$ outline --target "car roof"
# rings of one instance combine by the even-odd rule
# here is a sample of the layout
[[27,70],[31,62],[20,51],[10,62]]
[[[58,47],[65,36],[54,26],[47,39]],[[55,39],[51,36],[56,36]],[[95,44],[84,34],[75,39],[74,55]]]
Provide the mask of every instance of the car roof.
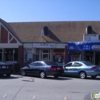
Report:
[[75,62],[80,63],[89,62],[87,61],[81,60],[83,61],[71,61],[67,63],[74,63]]
[[45,62],[43,61],[34,61],[31,63],[38,62]]
[[67,63],[74,62],[84,62],[82,61],[71,61]]

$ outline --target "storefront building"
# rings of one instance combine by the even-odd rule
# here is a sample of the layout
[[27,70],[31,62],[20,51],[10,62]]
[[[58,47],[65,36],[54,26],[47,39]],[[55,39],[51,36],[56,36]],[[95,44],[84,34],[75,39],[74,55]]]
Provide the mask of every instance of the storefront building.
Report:
[[32,43],[31,45],[27,43],[28,44],[25,44],[23,45],[25,49],[24,50],[24,62],[31,61],[29,62],[33,61],[37,61],[40,60],[54,62],[58,64],[58,65],[62,65],[65,59],[65,47],[66,43]]
[[29,63],[33,61],[41,60],[54,62],[58,64],[58,65],[62,65],[65,60],[65,50],[66,42],[56,42],[56,40],[59,41],[56,36],[55,38],[54,36],[53,40],[54,42],[51,41],[47,42],[43,39],[47,37],[46,36],[43,32],[41,33],[40,31],[40,35],[42,39],[42,41],[36,41],[22,42],[18,37],[16,33],[9,25],[9,24],[2,20],[0,20],[1,21],[0,24],[0,61],[5,61],[12,64],[17,63],[21,64],[20,65],[20,67],[24,66],[24,65]]
[[[88,45],[92,49],[86,50],[83,48],[85,44],[84,44],[82,40],[83,40],[83,35],[85,32],[85,28],[89,25],[93,26],[93,31],[94,33],[98,33],[98,37],[100,33],[100,22],[96,22],[92,21],[88,22],[81,21],[75,22],[77,21],[73,21],[49,22],[7,22],[1,19],[0,20],[0,61],[5,61],[9,63],[19,63],[21,68],[24,65],[33,61],[42,60],[48,61],[55,62],[59,65],[63,65],[63,63],[66,63],[72,59],[79,59],[79,60],[84,58],[83,56],[84,54],[88,54],[90,53],[94,58],[99,54],[99,50],[93,50],[91,46],[95,45],[91,43],[85,45]],[[77,46],[70,47],[70,45],[69,41],[74,41],[75,43],[71,43]],[[78,45],[77,42],[80,41],[82,41],[82,46],[80,46],[80,42]],[[92,59],[94,62],[94,64],[97,60]],[[69,58],[69,52],[71,56]],[[86,52],[91,51],[88,53]],[[72,55],[75,54],[75,56]]]
[[10,30],[1,22],[0,23],[0,61],[5,61],[12,64],[15,63],[19,62],[20,64],[21,66],[22,64],[22,59],[23,53],[22,55],[23,48],[22,44]]
[[69,61],[83,60],[88,61],[97,65],[100,65],[100,38],[98,37],[100,37],[98,33],[94,33],[91,26],[89,26],[88,28],[87,26],[86,34],[83,34],[83,41],[75,42],[68,42],[68,53],[67,57]]

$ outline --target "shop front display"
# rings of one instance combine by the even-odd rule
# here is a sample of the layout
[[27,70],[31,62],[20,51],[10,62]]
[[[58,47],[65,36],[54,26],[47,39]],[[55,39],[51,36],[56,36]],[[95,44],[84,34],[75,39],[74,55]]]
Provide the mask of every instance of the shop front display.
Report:
[[[44,46],[43,43],[38,43],[40,44],[37,43],[32,46],[34,47],[24,49],[24,63],[27,63],[31,61],[45,61],[54,62],[60,66],[62,66],[65,60],[64,61],[65,57],[65,47],[63,48],[58,48],[54,47],[54,45],[50,43],[51,44],[47,43],[44,43]],[[53,46],[52,48],[50,47]]]
[[12,62],[17,61],[18,61],[18,49],[14,48],[10,49],[8,48],[4,48],[6,49],[0,49],[0,61],[4,61],[9,62],[14,61]]
[[57,66],[62,66],[64,63],[64,57],[65,53],[64,55],[64,49],[54,49],[53,56],[53,61],[57,64],[59,65]]
[[78,60],[84,60],[89,61],[93,63],[98,65],[99,63],[100,57],[98,56],[100,53],[100,42],[68,42],[68,53],[69,51],[68,56],[69,61]]

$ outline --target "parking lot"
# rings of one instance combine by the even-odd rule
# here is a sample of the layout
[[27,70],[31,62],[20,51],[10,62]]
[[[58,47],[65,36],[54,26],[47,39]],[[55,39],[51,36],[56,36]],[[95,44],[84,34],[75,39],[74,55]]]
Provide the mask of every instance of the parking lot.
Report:
[[98,93],[100,92],[100,77],[97,77],[96,79],[86,78],[88,79],[83,79],[68,77],[61,77],[57,79],[52,78],[54,77],[49,77],[45,79],[37,78],[39,77],[28,76],[24,76],[24,77],[20,75],[13,75],[9,78],[5,77],[0,77],[0,100],[91,100],[91,93],[95,92]]

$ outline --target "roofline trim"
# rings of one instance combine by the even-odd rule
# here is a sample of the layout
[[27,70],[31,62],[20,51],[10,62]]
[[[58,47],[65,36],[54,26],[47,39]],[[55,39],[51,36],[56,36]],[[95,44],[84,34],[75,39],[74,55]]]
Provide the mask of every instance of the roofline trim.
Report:
[[[1,25],[12,35],[13,35],[16,40],[20,42],[18,43],[22,43],[13,33],[3,22],[2,23],[0,19],[0,21]],[[7,24],[8,24],[8,23],[7,22]]]

